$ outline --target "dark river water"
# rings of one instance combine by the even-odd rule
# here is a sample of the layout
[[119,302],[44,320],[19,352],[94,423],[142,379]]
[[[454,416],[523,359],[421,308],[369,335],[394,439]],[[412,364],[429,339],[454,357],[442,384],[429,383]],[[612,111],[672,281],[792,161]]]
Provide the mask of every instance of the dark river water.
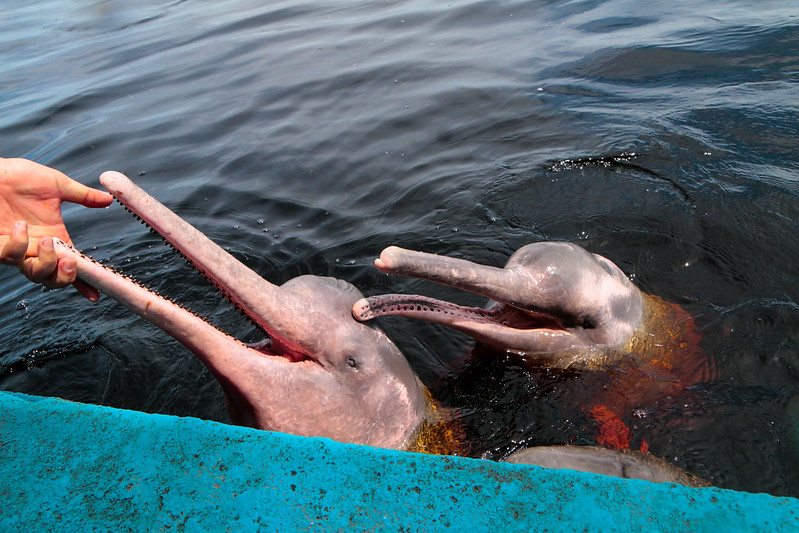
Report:
[[[644,409],[632,429],[655,453],[723,488],[799,496],[799,171],[799,7],[794,2],[474,1],[432,2],[417,1],[325,2],[56,0],[7,3],[0,24],[0,156],[23,156],[55,167],[92,185],[103,170],[120,170],[261,274],[276,284],[306,272],[343,278],[367,293],[416,292],[479,306],[482,300],[428,283],[380,274],[371,264],[382,248],[392,244],[499,265],[526,242],[571,240],[616,262],[645,291],[679,304],[695,317],[712,374],[680,398]],[[72,290],[43,292],[6,266],[0,270],[0,389],[145,411],[227,421],[221,391],[210,373],[179,344],[108,298],[90,305]],[[496,460],[525,445],[596,442],[591,426],[571,400],[583,377],[530,369],[509,355],[467,359],[470,340],[438,326],[394,317],[380,321],[436,397],[463,419],[473,456]],[[256,340],[257,332],[156,236],[117,206],[101,211],[69,206],[64,215],[76,246],[170,296],[244,340]]]

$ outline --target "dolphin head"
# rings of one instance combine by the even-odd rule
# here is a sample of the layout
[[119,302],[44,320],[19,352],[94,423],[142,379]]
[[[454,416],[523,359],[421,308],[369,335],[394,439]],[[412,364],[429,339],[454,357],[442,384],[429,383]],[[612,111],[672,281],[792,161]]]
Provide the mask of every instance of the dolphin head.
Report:
[[384,295],[359,300],[352,309],[357,320],[367,320],[384,314],[414,317],[445,325],[466,333],[485,345],[496,349],[543,356],[572,351],[618,346],[627,342],[643,321],[644,296],[614,263],[573,244],[560,242],[543,242],[526,245],[511,256],[504,268],[485,266],[464,260],[392,247],[385,249],[374,263],[381,271],[420,278],[452,286],[487,297],[492,300],[487,309],[469,308],[425,297],[412,295]]
[[183,308],[151,292],[130,279],[82,255],[62,243],[58,245],[59,254],[72,254],[78,261],[78,276],[174,337],[198,356],[213,372],[223,388],[232,420],[237,424],[307,436],[326,437],[345,442],[401,449],[413,445],[414,436],[429,410],[426,392],[398,348],[377,328],[354,320],[350,309],[363,295],[353,286],[341,280],[314,276],[299,276],[278,287],[259,276],[118,172],[105,172],[100,180],[119,202],[143,220],[202,272],[234,305],[266,333],[265,341],[248,345],[224,333]]
[[280,288],[282,300],[279,319],[272,321],[260,314],[258,318],[268,336],[266,340],[253,346],[267,362],[287,363],[274,391],[266,392],[263,385],[274,383],[275,375],[273,368],[265,367],[258,381],[249,383],[256,390],[239,393],[254,408],[242,410],[246,417],[257,412],[259,416],[253,425],[266,429],[278,429],[295,434],[330,437],[341,441],[404,449],[410,445],[414,431],[425,417],[427,408],[425,391],[401,352],[382,330],[354,320],[351,314],[352,305],[363,296],[357,288],[340,279],[314,276],[300,276],[286,282]]

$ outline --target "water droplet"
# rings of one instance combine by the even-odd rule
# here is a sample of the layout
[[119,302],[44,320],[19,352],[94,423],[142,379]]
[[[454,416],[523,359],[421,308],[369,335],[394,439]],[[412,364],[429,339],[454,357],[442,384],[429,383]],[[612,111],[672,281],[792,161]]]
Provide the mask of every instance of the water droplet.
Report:
[[23,310],[27,311],[29,307],[29,301],[27,300],[22,300],[17,303],[16,308],[18,310]]
[[265,223],[264,219],[258,219],[257,222],[259,225],[263,225]]

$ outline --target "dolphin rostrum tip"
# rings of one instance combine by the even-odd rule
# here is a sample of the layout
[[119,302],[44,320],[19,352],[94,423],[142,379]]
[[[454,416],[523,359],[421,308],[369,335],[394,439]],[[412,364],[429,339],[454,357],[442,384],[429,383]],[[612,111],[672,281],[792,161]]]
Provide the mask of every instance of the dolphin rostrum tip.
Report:
[[119,183],[121,181],[129,180],[125,175],[119,172],[115,171],[105,171],[100,175],[99,181],[109,190]]
[[352,309],[352,315],[357,321],[362,322],[374,318],[374,314],[371,312],[371,308],[370,301],[366,298],[361,298],[354,303]]
[[382,251],[379,258],[375,259],[375,265],[380,271],[387,272],[392,272],[396,270],[401,261],[404,250],[396,246],[389,246]]

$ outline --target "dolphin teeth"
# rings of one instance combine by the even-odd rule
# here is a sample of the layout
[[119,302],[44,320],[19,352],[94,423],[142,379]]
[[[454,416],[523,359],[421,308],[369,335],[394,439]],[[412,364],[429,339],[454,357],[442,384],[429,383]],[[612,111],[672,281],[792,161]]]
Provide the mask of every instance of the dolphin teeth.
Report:
[[[244,318],[264,334],[268,335],[258,323],[254,319],[244,312],[243,308],[233,301],[229,292],[208,276],[206,272],[199,268],[179,249],[170,243],[149,224],[118,198],[115,195],[115,200],[129,213],[133,215],[137,220],[143,224],[153,233],[159,236],[163,242],[180,255],[192,269],[196,271],[218,291],[239,313]],[[166,297],[164,298],[179,306],[185,310],[210,323],[208,319],[187,308],[180,303],[173,300],[170,298]],[[132,280],[143,287],[145,286],[138,281]],[[127,278],[133,279],[123,273],[120,274]],[[152,291],[157,294],[157,291]]]

